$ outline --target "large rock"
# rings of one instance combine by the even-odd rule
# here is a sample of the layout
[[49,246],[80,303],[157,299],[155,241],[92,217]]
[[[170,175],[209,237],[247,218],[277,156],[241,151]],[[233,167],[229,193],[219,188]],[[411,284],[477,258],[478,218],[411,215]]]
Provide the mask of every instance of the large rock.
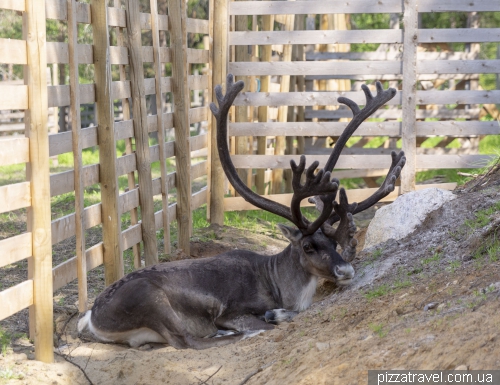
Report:
[[455,195],[449,191],[436,188],[429,188],[408,193],[399,197],[391,204],[380,208],[376,213],[368,228],[365,239],[364,249],[371,247],[391,239],[399,240],[405,237],[416,229],[425,219],[429,213],[439,208],[446,202],[455,198]]

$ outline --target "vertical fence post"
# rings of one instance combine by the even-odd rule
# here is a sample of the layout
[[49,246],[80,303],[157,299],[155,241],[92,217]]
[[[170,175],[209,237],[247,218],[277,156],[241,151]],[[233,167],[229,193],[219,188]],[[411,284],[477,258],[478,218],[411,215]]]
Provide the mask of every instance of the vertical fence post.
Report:
[[77,24],[76,9],[77,5],[75,0],[67,0],[68,18],[69,71],[70,81],[70,104],[72,139],[72,144],[74,163],[75,210],[75,225],[78,287],[79,311],[84,313],[87,309],[87,275],[85,245],[85,231],[84,198],[83,167],[82,158],[82,145],[80,137],[81,126],[80,103],[78,59],[77,36]]
[[405,153],[407,161],[405,166],[402,171],[401,180],[401,190],[402,194],[415,190],[416,162],[416,92],[417,82],[416,65],[418,41],[418,0],[404,0],[404,13],[403,17],[404,25],[403,69],[404,77],[402,91],[402,118],[403,116],[402,148]]
[[95,89],[97,112],[98,135],[100,170],[99,168],[101,189],[103,241],[103,255],[105,270],[105,284],[109,285],[122,277],[124,269],[122,255],[121,225],[118,207],[119,191],[116,168],[116,148],[114,132],[114,111],[112,91],[112,81],[110,63],[109,29],[107,13],[107,0],[92,0],[91,7],[91,15],[94,41],[93,50],[95,77]]
[[162,64],[160,58],[160,47],[159,22],[157,0],[150,0],[151,20],[153,44],[154,67],[155,73],[156,99],[157,113],[158,140],[159,142],[160,156],[161,186],[162,200],[162,214],[164,234],[164,253],[168,254],[171,252],[170,237],[170,222],[168,212],[168,177],[166,165],[166,157],[165,131],[163,117],[162,90],[161,84],[162,78]]
[[190,251],[189,241],[191,229],[191,160],[189,141],[190,130],[189,121],[190,95],[189,95],[187,74],[189,69],[187,62],[187,17],[185,1],[168,0],[169,26],[172,60],[172,86],[174,98],[175,155],[176,163],[177,212],[178,234],[178,247],[189,255]]
[[[228,50],[229,52],[228,37],[229,25],[228,0],[214,0],[214,10],[217,10],[213,14],[213,46],[212,51],[213,59],[212,82],[212,101],[217,104],[217,101],[214,90],[215,85],[225,85],[228,63]],[[216,137],[216,120],[212,115],[211,120],[210,146],[211,166],[209,178],[209,202],[210,222],[216,224],[223,225],[224,221],[224,174],[218,153]]]
[[[266,170],[261,168],[256,170],[256,185],[257,193],[261,195],[265,195],[265,178]],[[262,31],[273,31],[274,21],[274,15],[264,15],[262,18]],[[265,45],[261,47],[260,62],[270,62],[272,55],[272,45]],[[267,143],[267,136],[259,136],[257,139],[257,154],[262,155],[266,155]],[[265,75],[260,77],[260,92],[269,92],[270,88],[270,75]],[[267,123],[269,108],[268,106],[258,106],[258,121]]]
[[51,220],[49,151],[47,117],[48,105],[47,78],[45,1],[37,0],[27,0],[26,9],[23,15],[23,35],[26,40],[27,52],[27,63],[24,80],[28,88],[29,101],[27,110],[25,114],[26,135],[29,139],[29,155],[30,163],[27,163],[27,178],[30,182],[31,196],[31,206],[28,210],[28,230],[32,235],[32,256],[29,260],[28,278],[33,280],[33,304],[30,308],[30,331],[35,344],[35,359],[45,362],[53,362],[53,297],[51,230]]
[[[126,3],[127,32],[129,44],[129,70],[131,82],[131,86],[134,132],[136,147],[136,157],[139,182],[139,195],[141,211],[142,229],[142,238],[144,246],[144,258],[146,267],[158,263],[158,253],[156,237],[154,213],[150,155],[146,100],[144,80],[144,70],[142,56],[142,48],[139,6],[139,2],[135,0],[128,0]],[[160,126],[157,130],[161,130]]]

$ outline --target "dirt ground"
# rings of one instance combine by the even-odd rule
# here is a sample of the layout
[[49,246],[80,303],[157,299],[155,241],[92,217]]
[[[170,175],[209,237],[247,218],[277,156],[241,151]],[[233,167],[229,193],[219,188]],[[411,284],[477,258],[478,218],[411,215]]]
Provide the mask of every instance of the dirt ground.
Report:
[[[495,176],[483,186],[456,192],[458,197],[430,215],[421,227],[406,238],[398,241],[391,240],[374,248],[360,252],[354,264],[357,276],[351,287],[340,289],[324,281],[318,289],[315,303],[291,322],[280,325],[274,330],[232,345],[200,351],[175,349],[164,345],[147,345],[139,349],[80,340],[76,333],[77,316],[69,303],[56,305],[56,364],[48,365],[33,360],[33,346],[24,338],[16,339],[4,355],[0,355],[0,383],[25,384],[157,384],[191,385],[212,384],[299,384],[303,385],[340,384],[366,384],[368,369],[500,369],[500,249],[497,237],[500,220],[500,213],[494,205],[500,201],[500,186]],[[286,245],[284,240],[227,228],[207,229],[216,239],[193,242],[193,257],[205,257],[236,247],[274,254]],[[3,321],[0,325],[8,330],[26,332],[26,321],[19,315]],[[85,370],[87,380],[80,369],[65,361],[64,356]],[[364,231],[360,231],[360,243],[362,247]]]

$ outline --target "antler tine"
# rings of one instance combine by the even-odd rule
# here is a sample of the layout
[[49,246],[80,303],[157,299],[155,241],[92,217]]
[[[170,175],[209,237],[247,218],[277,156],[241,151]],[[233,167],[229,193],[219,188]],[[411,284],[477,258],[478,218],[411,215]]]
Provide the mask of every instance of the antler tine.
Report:
[[323,232],[331,238],[335,240],[342,249],[342,257],[346,262],[350,262],[354,259],[356,252],[357,241],[354,237],[357,229],[353,219],[353,215],[350,211],[356,208],[356,203],[349,205],[345,189],[341,188],[339,196],[339,203],[333,201],[333,208],[341,220],[336,230],[326,223],[322,227]]
[[219,85],[214,88],[219,105],[218,109],[214,103],[210,103],[210,108],[217,121],[217,144],[220,160],[224,171],[229,181],[238,193],[248,202],[262,209],[280,216],[292,222],[294,222],[289,208],[277,202],[272,201],[257,194],[247,187],[239,177],[233,164],[228,150],[227,131],[227,119],[229,110],[237,95],[244,88],[244,84],[241,80],[233,84],[233,75],[228,73],[226,84],[226,94],[223,96],[222,89]]
[[349,123],[337,141],[327,162],[324,168],[327,171],[333,171],[341,152],[348,140],[363,121],[371,115],[380,107],[395,96],[397,91],[392,88],[390,88],[384,91],[380,82],[376,82],[377,95],[374,97],[366,85],[361,86],[366,98],[366,105],[361,111],[356,102],[344,97],[339,97],[337,102],[347,105],[353,113],[353,119]]
[[[334,200],[338,189],[338,180],[330,181],[330,172],[325,172],[322,168],[315,176],[315,171],[320,163],[315,161],[306,169],[306,179],[303,185],[301,183],[301,177],[304,171],[306,159],[302,154],[298,167],[293,160],[290,162],[292,170],[292,184],[294,192],[292,197],[291,206],[291,211],[294,224],[301,230],[304,235],[308,235],[313,233],[325,222],[332,212]],[[300,208],[300,201],[311,196],[319,196],[323,203],[323,209],[320,216],[311,224],[303,217]]]
[[[402,169],[406,163],[406,159],[402,150],[397,155],[395,151],[391,151],[391,156],[392,160],[391,165],[384,181],[377,191],[365,200],[357,204],[357,206],[348,210],[353,214],[355,214],[365,210],[372,206],[383,198],[391,193],[395,188],[395,182],[400,175]],[[336,213],[331,215],[327,222],[331,225],[342,218]]]

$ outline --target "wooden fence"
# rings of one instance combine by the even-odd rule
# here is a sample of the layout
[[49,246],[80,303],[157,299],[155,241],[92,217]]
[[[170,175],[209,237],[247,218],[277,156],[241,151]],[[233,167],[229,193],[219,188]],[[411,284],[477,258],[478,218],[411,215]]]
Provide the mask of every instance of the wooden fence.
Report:
[[[247,90],[238,97],[229,128],[233,141],[233,160],[242,177],[264,195],[267,179],[271,199],[289,204],[290,194],[280,194],[290,159],[306,150],[305,137],[335,137],[341,133],[349,116],[338,107],[337,96],[344,95],[363,105],[363,94],[349,88],[354,80],[402,80],[401,90],[380,117],[386,120],[365,123],[356,134],[363,137],[385,136],[401,140],[408,159],[401,188],[387,199],[415,188],[416,169],[475,167],[489,157],[475,154],[429,154],[417,152],[418,138],[433,136],[465,137],[500,133],[496,122],[457,120],[458,113],[439,110],[439,114],[456,120],[426,121],[418,105],[474,105],[500,102],[500,91],[417,90],[420,75],[465,76],[499,72],[500,61],[441,55],[418,55],[419,44],[446,42],[500,42],[500,28],[418,30],[417,0],[374,2],[353,0],[340,6],[333,1],[210,1],[208,21],[186,18],[186,3],[168,0],[168,15],[159,13],[156,0],[151,0],[147,12],[141,12],[137,0],[115,0],[111,8],[105,0],[92,0],[90,4],[69,0],[0,0],[0,8],[22,12],[24,40],[0,39],[0,61],[25,66],[24,85],[0,85],[0,110],[24,110],[25,136],[1,139],[0,166],[26,163],[27,181],[0,186],[1,213],[27,208],[27,232],[0,241],[0,268],[27,258],[29,268],[27,280],[0,292],[0,320],[25,308],[30,307],[30,332],[34,339],[37,360],[53,361],[53,291],[78,278],[79,311],[87,309],[86,272],[104,263],[106,285],[123,276],[123,251],[132,248],[136,268],[158,262],[157,230],[163,229],[165,252],[170,251],[170,223],[177,221],[178,247],[188,253],[192,211],[206,202],[211,223],[223,223],[224,211],[254,208],[238,197],[223,198],[227,188],[215,146],[214,118],[209,118],[207,106],[212,97],[213,84],[224,84],[228,71],[246,80]],[[324,14],[329,12],[402,14],[404,29],[350,30],[343,28],[315,30],[314,15]],[[379,175],[387,169],[389,160],[385,148],[370,152],[351,149],[339,159],[340,177]],[[495,2],[474,3],[462,0],[418,0],[418,12],[463,11],[500,11],[500,5]],[[314,44],[341,44],[367,43],[400,44],[403,55],[380,53],[350,54],[344,46],[335,52],[314,50]],[[71,131],[47,134],[47,109],[66,106],[70,109]],[[52,246],[73,236],[76,240],[76,256],[57,266],[52,265]],[[51,218],[51,198],[74,193],[75,212],[59,218]],[[47,65],[67,64],[70,84],[47,86]],[[46,18],[67,23],[66,42],[46,42]],[[49,157],[72,152],[75,169],[50,175]],[[97,104],[96,126],[81,128],[81,105]],[[95,83],[79,84],[78,65],[94,65]],[[100,183],[101,203],[85,206],[85,189]],[[85,238],[86,231],[97,226],[102,227],[102,241],[88,247]],[[93,45],[78,43],[79,25],[92,26]],[[205,34],[205,50],[188,47],[188,33]],[[83,150],[99,146],[99,164],[83,163]],[[192,108],[190,90],[208,90],[204,105]],[[208,186],[193,194],[191,181],[207,175]],[[321,86],[318,81],[333,79],[345,79],[337,90]],[[350,200],[362,200],[372,189],[349,190]],[[210,160],[193,163],[191,153],[206,149]],[[190,136],[190,126],[204,121],[209,131]],[[158,113],[149,115],[145,98],[154,98]],[[141,31],[152,34],[152,46],[142,46]],[[205,65],[207,72],[197,76],[190,64]],[[173,113],[164,110],[167,92],[173,100]],[[160,176],[152,178],[151,164],[160,163]],[[119,190],[118,177],[127,176],[128,188]],[[131,225],[123,229],[121,216],[129,212]],[[125,142],[125,154],[116,155],[117,141]],[[153,67],[154,77],[145,78],[144,65]],[[162,209],[155,212],[153,199],[160,196]],[[122,107],[120,118],[116,119],[114,104],[118,101]],[[175,159],[175,171],[167,171],[167,159]],[[160,34],[168,33],[170,45],[161,44]],[[169,140],[165,131],[174,129],[176,140]],[[326,154],[313,157],[324,164]],[[152,146],[150,136],[158,137]],[[171,70],[167,77],[165,62]]]
[[[478,154],[477,142],[475,150],[451,148],[428,149],[419,147],[422,142],[433,135],[445,137],[442,143],[447,144],[456,138],[474,138],[500,133],[498,122],[492,121],[479,121],[480,104],[500,103],[500,90],[483,91],[477,86],[478,74],[500,73],[500,60],[481,60],[475,50],[481,42],[500,42],[500,28],[470,28],[457,29],[423,29],[418,27],[419,12],[469,12],[500,11],[498,2],[485,2],[417,0],[373,2],[354,0],[341,5],[332,1],[236,1],[230,3],[228,13],[232,23],[224,33],[229,34],[228,71],[251,85],[260,78],[260,90],[252,90],[249,86],[235,101],[236,111],[229,125],[229,135],[234,137],[233,160],[235,165],[260,194],[269,193],[269,198],[289,205],[291,194],[279,194],[287,189],[282,180],[288,178],[275,170],[288,168],[290,160],[300,153],[310,154],[307,161],[319,160],[323,165],[331,148],[312,148],[305,137],[338,137],[352,114],[337,103],[338,96],[346,96],[363,106],[365,96],[359,90],[359,83],[380,80],[399,89],[396,97],[375,114],[376,119],[363,123],[356,133],[363,144],[376,137],[389,137],[380,148],[363,148],[355,146],[345,149],[337,165],[342,170],[334,174],[340,178],[365,177],[370,188],[348,191],[349,199],[356,201],[363,199],[376,189],[375,177],[384,175],[390,163],[389,154],[400,140],[407,157],[400,187],[385,200],[393,200],[398,194],[432,185],[415,185],[416,170],[456,168],[478,168],[484,166],[490,156]],[[324,17],[360,13],[387,13],[397,22],[385,29],[347,30],[339,24],[323,26]],[[465,42],[468,52],[427,52],[425,46]],[[221,205],[227,210],[255,209],[239,196],[226,197]],[[372,52],[346,52],[345,44],[377,43],[379,48]],[[462,81],[475,84],[470,90],[458,90]],[[333,87],[324,87],[319,83],[333,80]],[[257,173],[253,178],[244,173],[251,168]],[[455,184],[438,184],[442,188],[454,188]],[[320,21],[315,23],[315,16],[320,14]],[[281,84],[273,87],[273,79]],[[400,19],[404,29],[398,29]],[[272,185],[263,187],[263,181]],[[328,45],[334,49],[322,49]]]
[[[28,258],[29,268],[28,280],[0,292],[0,320],[30,306],[30,333],[35,341],[36,358],[43,361],[53,361],[53,292],[78,277],[79,311],[87,309],[87,271],[104,263],[106,285],[123,276],[123,251],[133,247],[136,268],[141,266],[140,245],[142,241],[144,264],[150,265],[158,262],[157,231],[163,228],[165,251],[170,252],[170,223],[177,221],[178,247],[188,254],[192,211],[207,202],[207,187],[192,195],[192,180],[207,175],[207,160],[192,164],[191,152],[207,149],[207,132],[190,137],[190,125],[208,120],[207,97],[204,106],[190,108],[190,91],[212,88],[209,73],[194,76],[191,64],[210,65],[209,49],[188,48],[188,33],[209,35],[209,20],[187,19],[185,2],[168,1],[168,14],[159,14],[157,1],[151,0],[147,14],[141,11],[136,0],[116,0],[111,8],[105,0],[93,0],[90,4],[69,0],[30,0],[23,2],[0,0],[0,8],[22,12],[24,40],[0,39],[0,60],[4,63],[22,64],[25,68],[24,85],[7,85],[0,83],[0,110],[24,110],[25,137],[6,137],[1,140],[0,166],[27,163],[27,181],[0,187],[1,213],[26,208],[28,213],[28,232],[0,241],[0,268]],[[48,108],[69,106],[71,131],[48,135],[47,112]],[[51,198],[74,192],[76,212],[51,221]],[[76,235],[76,256],[57,266],[52,267],[52,246]],[[47,86],[47,66],[54,63],[68,64],[69,84]],[[46,18],[67,23],[67,43],[46,41]],[[50,174],[49,157],[73,152],[74,170]],[[96,126],[81,128],[81,105],[97,103]],[[84,202],[85,188],[100,183],[101,202],[87,207]],[[82,64],[93,65],[95,77],[94,84],[79,84],[78,66]],[[102,226],[102,241],[86,248],[85,231],[96,226]],[[99,147],[99,164],[83,165],[82,150],[95,146]],[[78,25],[92,26],[93,45],[78,43]],[[146,100],[147,95],[154,95],[158,114],[147,115]],[[142,46],[141,31],[151,31],[153,46]],[[173,98],[174,112],[163,112],[167,93]],[[123,107],[121,120],[115,120],[114,103],[120,99]],[[131,212],[131,226],[122,230],[121,215]],[[123,175],[128,175],[128,189],[120,190],[117,178]],[[153,66],[155,78],[144,78],[144,63]],[[159,31],[168,31],[170,46],[160,44]],[[161,177],[152,178],[151,165],[160,162]],[[153,196],[161,196],[162,210],[154,212]],[[126,154],[117,156],[117,141],[125,141]],[[167,172],[166,159],[174,160],[175,171]],[[165,132],[174,128],[175,140],[168,140]],[[150,146],[150,135],[157,137],[157,144]],[[171,75],[167,77],[165,63],[170,63]],[[175,203],[169,192],[175,189]],[[120,77],[113,82],[112,71]]]

